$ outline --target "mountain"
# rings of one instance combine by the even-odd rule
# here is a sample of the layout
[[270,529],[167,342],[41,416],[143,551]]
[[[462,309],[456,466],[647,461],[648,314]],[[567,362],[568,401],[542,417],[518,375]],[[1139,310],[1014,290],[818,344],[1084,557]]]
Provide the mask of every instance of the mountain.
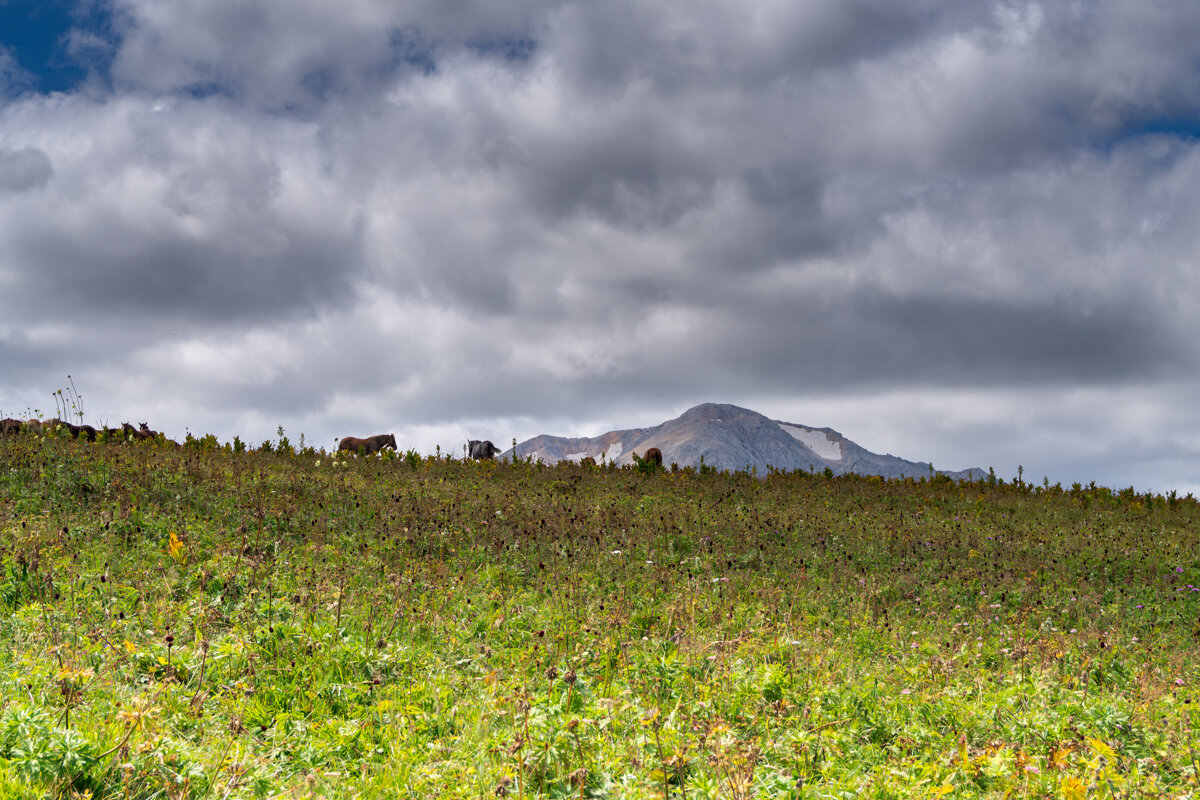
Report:
[[[654,427],[612,431],[597,437],[565,437],[541,435],[516,445],[517,458],[531,458],[548,463],[591,457],[599,462],[603,459],[620,465],[633,464],[633,453],[642,454],[650,447],[659,447],[665,464],[677,463],[681,466],[697,466],[702,462],[719,470],[737,471],[752,468],[765,475],[769,466],[786,471],[800,469],[820,472],[827,468],[837,475],[851,473],[889,477],[929,477],[930,464],[870,452],[834,430],[769,419],[761,414],[735,405],[706,403],[690,409],[680,416]],[[962,471],[938,471],[955,479],[980,479],[987,472],[973,467]]]

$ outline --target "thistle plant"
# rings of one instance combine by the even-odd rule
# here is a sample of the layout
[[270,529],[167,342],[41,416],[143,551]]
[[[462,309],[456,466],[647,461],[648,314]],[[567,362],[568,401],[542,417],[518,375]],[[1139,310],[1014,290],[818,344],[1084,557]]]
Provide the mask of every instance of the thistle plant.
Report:
[[84,418],[83,400],[76,388],[72,376],[67,374],[68,387],[56,389],[52,394],[55,403],[56,415],[59,419],[75,418],[79,424],[83,424]]

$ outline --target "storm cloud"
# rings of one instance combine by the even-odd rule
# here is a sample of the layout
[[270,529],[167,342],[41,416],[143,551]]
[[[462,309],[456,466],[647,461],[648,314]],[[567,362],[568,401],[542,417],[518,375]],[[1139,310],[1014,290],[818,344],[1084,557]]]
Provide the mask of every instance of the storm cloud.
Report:
[[35,67],[0,49],[0,405],[6,414],[38,409],[71,373],[97,418],[152,418],[158,427],[261,441],[281,426],[326,445],[336,436],[394,429],[404,448],[455,448],[468,436],[503,441],[544,433],[583,435],[662,421],[701,401],[733,402],[791,422],[833,427],[867,447],[954,468],[985,466],[1060,479],[1200,491],[1200,429],[1185,410],[1197,387],[1200,215],[1200,8],[1183,0],[1087,3],[824,0],[740,3],[528,1],[397,4],[380,0],[181,4],[94,1],[61,33],[62,59],[76,59],[81,79],[66,91],[39,91]]

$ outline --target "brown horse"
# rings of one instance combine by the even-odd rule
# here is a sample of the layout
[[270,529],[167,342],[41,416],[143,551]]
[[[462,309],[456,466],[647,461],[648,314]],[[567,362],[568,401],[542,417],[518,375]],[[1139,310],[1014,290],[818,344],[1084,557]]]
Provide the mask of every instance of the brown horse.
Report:
[[661,467],[663,463],[663,457],[660,449],[656,447],[652,447],[646,450],[642,458],[643,462],[652,463],[656,466]]
[[149,429],[144,422],[142,428],[136,430],[129,422],[123,422],[122,427],[123,434],[126,438],[131,437],[138,441],[144,441],[156,439],[157,434]]
[[370,455],[378,452],[386,446],[390,446],[394,450],[398,449],[394,434],[382,434],[365,438],[347,436],[340,440],[338,447],[338,452],[347,451],[356,453],[362,450],[365,455]]
[[22,421],[12,418],[0,419],[0,435],[13,435],[19,433],[21,430]]
[[48,422],[52,430],[59,428],[65,429],[75,438],[86,437],[89,442],[96,442],[97,435],[97,431],[93,426],[87,425],[76,425],[56,418]]

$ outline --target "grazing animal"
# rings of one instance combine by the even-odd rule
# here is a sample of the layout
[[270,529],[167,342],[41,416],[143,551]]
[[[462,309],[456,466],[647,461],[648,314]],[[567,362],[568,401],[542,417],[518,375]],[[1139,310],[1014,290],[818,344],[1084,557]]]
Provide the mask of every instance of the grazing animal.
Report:
[[663,463],[663,457],[660,449],[656,447],[652,447],[647,449],[642,457],[644,463],[652,463],[656,466],[661,467]]
[[478,460],[489,460],[503,452],[490,441],[486,440],[468,440],[468,451],[471,458]]
[[52,433],[57,433],[61,430],[65,430],[73,437],[79,436],[79,427],[71,423],[63,421],[58,418],[54,418],[47,423]]
[[41,434],[43,430],[43,426],[41,421],[35,418],[33,418],[25,422],[25,429],[29,432],[36,435]]
[[11,418],[6,418],[4,419],[0,419],[0,434],[6,435],[19,433],[21,428],[21,423],[19,420]]
[[60,427],[65,429],[75,438],[86,437],[90,443],[96,441],[97,435],[97,431],[93,426],[87,425],[77,425],[57,419],[49,421],[53,430]]
[[138,441],[152,440],[156,438],[157,434],[149,429],[144,422],[141,429],[136,429],[127,421],[122,424],[122,431],[127,438],[131,436]]
[[381,434],[372,437],[362,438],[348,436],[340,440],[337,452],[348,451],[357,453],[361,448],[367,456],[380,451],[384,446],[389,446],[394,450],[398,449],[394,434]]

